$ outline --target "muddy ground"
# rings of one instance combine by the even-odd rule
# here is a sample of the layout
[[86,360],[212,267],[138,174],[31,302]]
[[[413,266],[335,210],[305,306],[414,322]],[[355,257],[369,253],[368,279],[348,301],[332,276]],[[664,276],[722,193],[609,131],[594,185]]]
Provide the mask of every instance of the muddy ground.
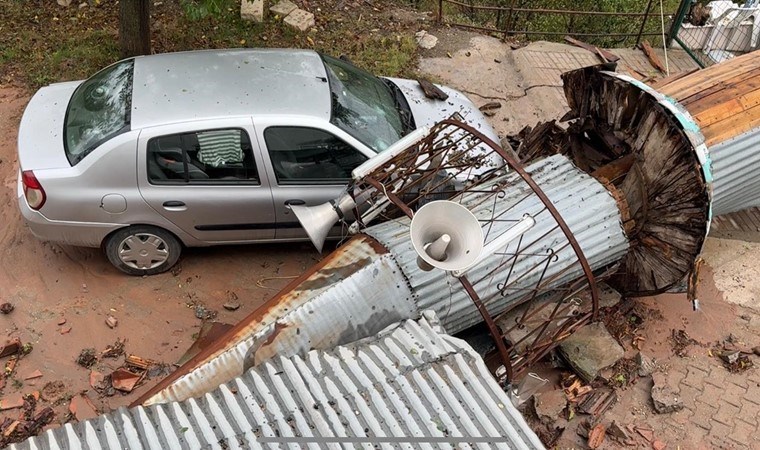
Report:
[[[234,324],[320,258],[309,244],[246,246],[188,250],[175,271],[151,277],[127,277],[112,268],[99,249],[77,248],[41,242],[34,238],[22,222],[17,206],[17,176],[16,141],[18,123],[30,94],[21,89],[6,87],[0,89],[0,256],[0,303],[9,302],[16,307],[9,315],[0,315],[1,340],[18,337],[24,343],[31,343],[34,349],[19,361],[14,371],[6,380],[3,397],[19,392],[26,394],[39,390],[48,382],[61,381],[66,385],[67,396],[86,390],[99,410],[104,411],[128,404],[156,380],[146,380],[130,395],[99,396],[89,385],[89,371],[74,362],[81,350],[92,346],[98,353],[118,339],[126,339],[125,352],[165,363],[175,363],[193,341],[203,321],[196,317],[196,304],[218,313],[216,320]],[[106,375],[122,364],[123,358],[101,360],[92,368]],[[66,420],[68,402],[60,401],[56,408],[56,423]],[[241,307],[230,312],[222,306],[236,296]],[[119,321],[113,330],[104,322],[110,314]],[[40,378],[24,381],[25,377],[37,369],[44,375]],[[16,418],[18,410],[11,410],[0,415]]]

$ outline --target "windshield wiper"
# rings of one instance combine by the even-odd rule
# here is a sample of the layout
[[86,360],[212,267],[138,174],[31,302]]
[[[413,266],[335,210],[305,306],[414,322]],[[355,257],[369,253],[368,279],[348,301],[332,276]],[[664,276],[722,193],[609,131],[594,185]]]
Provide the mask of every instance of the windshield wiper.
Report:
[[394,102],[394,105],[400,116],[403,129],[403,134],[405,135],[417,128],[410,108],[407,101],[399,87],[396,84],[389,80],[384,78],[380,78],[389,89],[391,91]]

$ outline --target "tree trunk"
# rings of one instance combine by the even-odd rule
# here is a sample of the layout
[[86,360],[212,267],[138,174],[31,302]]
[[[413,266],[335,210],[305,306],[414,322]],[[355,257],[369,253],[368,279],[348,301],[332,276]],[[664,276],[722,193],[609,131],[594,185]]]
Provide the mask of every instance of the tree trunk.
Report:
[[122,58],[149,54],[151,53],[150,32],[150,18],[149,14],[150,0],[121,0],[119,12],[119,40]]

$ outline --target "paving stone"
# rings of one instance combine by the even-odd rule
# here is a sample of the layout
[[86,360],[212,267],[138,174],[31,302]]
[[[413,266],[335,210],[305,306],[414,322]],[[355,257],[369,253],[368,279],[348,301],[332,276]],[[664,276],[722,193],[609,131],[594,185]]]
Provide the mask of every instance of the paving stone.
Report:
[[715,421],[712,421],[711,427],[709,435],[709,441],[713,448],[732,448],[735,444],[727,438],[732,433],[732,427],[723,424]]
[[560,418],[567,404],[567,398],[562,390],[556,390],[547,392],[535,394],[533,399],[534,403],[534,407],[536,414],[541,421],[547,424],[553,423],[556,419]]
[[743,401],[740,410],[739,417],[747,422],[756,426],[760,423],[760,405],[747,401]]
[[682,382],[679,386],[679,393],[683,402],[685,406],[693,410],[695,406],[695,402],[702,393],[700,390],[693,387],[687,385]]
[[706,404],[718,406],[717,405],[721,398],[724,390],[709,384],[704,384],[702,387],[702,393],[699,397],[698,400]]
[[713,417],[714,420],[719,422],[728,426],[733,426],[740,411],[740,409],[734,406],[724,402],[721,402],[716,413]]
[[700,389],[704,384],[705,377],[710,373],[699,368],[689,365],[687,369],[687,374],[683,381],[686,384],[695,388]]
[[241,18],[244,20],[248,20],[258,22],[263,22],[265,18],[267,0],[241,0]]
[[757,432],[756,427],[741,420],[737,420],[733,427],[733,431],[728,435],[729,439],[730,439],[742,445],[751,446],[751,442],[752,438]]
[[296,9],[284,18],[284,23],[288,25],[301,31],[305,31],[314,26],[315,22],[314,14],[300,9]]
[[756,386],[757,385],[750,384],[748,387],[746,392],[742,399],[756,404],[760,405],[760,387]]
[[651,396],[655,411],[660,414],[672,413],[683,409],[684,405],[679,393],[672,388],[668,381],[668,376],[660,372],[657,372],[652,374],[654,384],[651,390]]
[[739,408],[742,406],[742,398],[746,392],[746,389],[740,387],[734,384],[730,383],[724,383],[724,392],[721,400],[726,402]]
[[693,414],[690,418],[690,422],[706,430],[711,430],[712,426],[712,417],[716,410],[708,405],[707,405],[698,401],[695,409]]
[[285,17],[297,9],[298,9],[298,6],[292,2],[288,0],[282,0],[270,8],[270,12],[274,14],[278,15],[282,17]]
[[560,345],[560,350],[569,363],[582,378],[589,382],[595,378],[601,369],[610,366],[623,357],[625,351],[609,333],[602,323],[593,323],[582,328],[566,339]]

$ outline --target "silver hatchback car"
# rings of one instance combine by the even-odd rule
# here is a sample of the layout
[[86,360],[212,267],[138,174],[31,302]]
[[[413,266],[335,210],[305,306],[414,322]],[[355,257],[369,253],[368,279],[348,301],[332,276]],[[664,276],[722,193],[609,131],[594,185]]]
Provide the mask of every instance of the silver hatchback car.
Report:
[[344,61],[307,50],[260,49],[188,52],[137,57],[115,63],[85,81],[59,83],[40,89],[28,104],[21,122],[18,141],[19,165],[18,195],[21,212],[32,233],[40,239],[78,246],[101,247],[113,265],[129,275],[163,273],[176,263],[183,247],[309,239],[290,210],[290,205],[317,205],[336,197],[344,188],[353,169],[417,127],[432,124],[457,112],[491,139],[498,139],[478,109],[460,92],[441,86],[450,97],[444,101],[426,99],[416,81],[376,77]]

